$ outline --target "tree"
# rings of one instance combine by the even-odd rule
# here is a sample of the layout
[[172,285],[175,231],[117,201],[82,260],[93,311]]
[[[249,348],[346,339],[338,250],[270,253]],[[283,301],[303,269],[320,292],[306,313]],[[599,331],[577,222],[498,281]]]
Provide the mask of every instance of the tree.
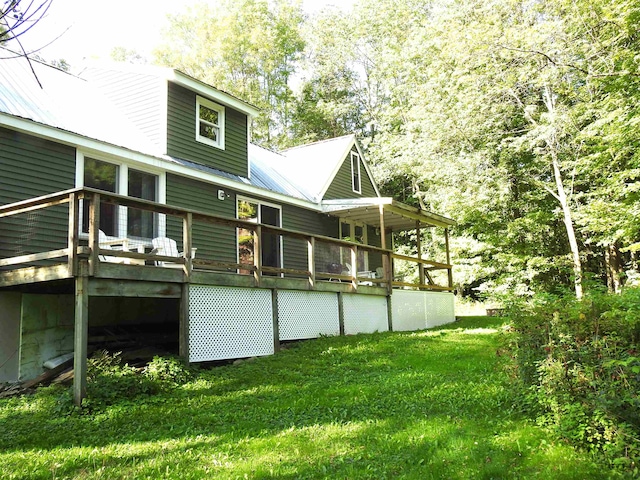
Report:
[[201,4],[186,13],[173,16],[170,20],[171,25],[166,33],[167,42],[155,51],[156,62],[173,67],[237,96],[259,107],[262,112],[257,120],[254,130],[254,140],[265,145],[276,145],[280,139],[287,136],[291,114],[292,93],[289,82],[296,69],[296,63],[304,45],[300,32],[303,16],[300,1],[286,0],[245,0],[239,1],[225,0],[213,7]]

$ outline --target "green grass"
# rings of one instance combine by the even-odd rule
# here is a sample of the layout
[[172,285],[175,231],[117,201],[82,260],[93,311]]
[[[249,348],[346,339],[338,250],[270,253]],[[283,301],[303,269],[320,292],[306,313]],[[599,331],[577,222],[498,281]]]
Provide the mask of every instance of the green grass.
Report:
[[295,344],[277,355],[200,372],[196,379],[170,392],[119,403],[90,414],[62,415],[56,411],[58,390],[49,388],[34,396],[0,400],[0,478],[41,479],[239,478],[424,479],[509,479],[518,478],[571,479],[602,478],[606,475],[590,456],[554,440],[522,412],[521,403],[505,371],[506,356],[496,354],[506,334],[490,330],[502,326],[502,319],[473,317],[436,330],[408,333],[390,333],[328,338]]

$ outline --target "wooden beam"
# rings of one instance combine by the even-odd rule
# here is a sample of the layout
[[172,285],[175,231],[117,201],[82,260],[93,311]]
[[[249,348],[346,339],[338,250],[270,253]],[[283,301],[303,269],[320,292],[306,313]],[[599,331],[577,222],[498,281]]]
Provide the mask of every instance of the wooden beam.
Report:
[[185,272],[185,277],[187,282],[189,281],[193,270],[192,239],[192,234],[193,216],[190,212],[185,214],[183,218],[183,248],[185,260],[184,268]]
[[417,248],[418,265],[419,281],[420,284],[423,285],[425,284],[425,277],[424,266],[422,262],[421,263],[422,258],[421,229],[419,221],[416,221]]
[[61,249],[52,251],[42,252],[34,254],[24,255],[0,260],[0,267],[30,263],[37,261],[58,258],[64,257],[68,255],[70,256],[69,249],[65,248],[66,249]]
[[254,246],[253,250],[254,260],[254,277],[256,285],[260,285],[262,273],[262,250],[261,246],[262,230],[260,225],[256,225],[253,234]]
[[181,285],[180,307],[179,312],[179,356],[188,364],[190,359],[189,346],[189,308],[190,286],[189,282]]
[[88,271],[88,265],[85,260],[81,260],[79,264],[79,275],[75,280],[75,317],[74,340],[74,371],[73,394],[75,405],[81,406],[82,400],[86,397],[87,379],[87,361],[88,339],[88,317],[89,313],[88,308],[88,287],[89,279],[87,275]]
[[0,272],[0,287],[6,287],[25,284],[30,284],[72,278],[68,268],[68,264],[66,263],[51,266],[33,267],[28,267],[6,272]]
[[99,243],[100,213],[100,194],[93,194],[90,198],[83,201],[84,208],[89,208],[89,224],[88,228],[90,253],[89,262],[89,274],[92,276],[98,275],[100,266],[99,253],[100,248]]
[[76,275],[78,262],[77,255],[78,240],[79,212],[79,200],[76,192],[70,194],[69,199],[69,204],[68,209],[69,213],[68,224],[68,268],[71,275]]
[[315,254],[315,237],[309,237],[307,241],[308,243],[308,260],[309,280],[309,284],[311,289],[315,289],[316,279]]
[[94,278],[90,283],[88,292],[90,296],[126,297],[135,298],[182,298],[182,286],[178,283],[157,282],[113,279]]
[[343,298],[344,293],[343,292],[339,292],[337,293],[338,297],[338,305],[339,327],[339,333],[341,336],[345,335],[344,316],[344,296]]
[[278,299],[278,290],[275,288],[271,290],[272,304],[273,333],[274,348],[274,352],[280,351],[279,328],[279,322]]

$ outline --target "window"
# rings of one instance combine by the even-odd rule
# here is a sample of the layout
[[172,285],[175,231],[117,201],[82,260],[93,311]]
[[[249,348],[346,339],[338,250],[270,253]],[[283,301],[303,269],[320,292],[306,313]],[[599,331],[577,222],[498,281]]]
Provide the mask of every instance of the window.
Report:
[[[237,197],[237,218],[255,223],[260,223],[280,227],[281,225],[281,210],[280,206],[267,204],[255,200]],[[273,233],[263,232],[261,240],[262,260],[262,266],[281,268],[282,262],[282,243],[281,236]],[[242,228],[238,228],[237,233],[238,255],[238,263],[247,264],[253,264],[254,260],[254,253],[253,230]],[[240,273],[251,273],[246,270],[240,270]]]
[[196,140],[203,143],[214,146],[224,150],[224,136],[225,114],[225,107],[198,96],[196,99],[196,112],[197,116],[196,125]]
[[361,193],[361,175],[360,158],[359,154],[355,152],[351,152],[351,160],[352,182],[352,188],[355,193]]
[[[350,220],[342,220],[340,223],[340,237],[341,239],[361,244],[368,244],[367,237],[367,228],[365,224],[354,222]],[[362,250],[358,250],[357,263],[357,271],[364,271],[368,270],[368,252]],[[351,259],[350,249],[342,246],[341,251],[341,264],[350,263]]]
[[[165,179],[164,175],[158,175],[129,168],[126,163],[112,163],[87,157],[79,154],[79,165],[82,169],[82,182],[78,179],[78,186],[84,186],[122,195],[158,202],[164,202],[164,184]],[[150,211],[107,204],[101,202],[100,209],[100,223],[99,227],[107,236],[149,239],[162,235],[164,230],[164,216]],[[82,212],[82,231],[88,234],[89,216],[89,209],[84,207],[83,201]]]

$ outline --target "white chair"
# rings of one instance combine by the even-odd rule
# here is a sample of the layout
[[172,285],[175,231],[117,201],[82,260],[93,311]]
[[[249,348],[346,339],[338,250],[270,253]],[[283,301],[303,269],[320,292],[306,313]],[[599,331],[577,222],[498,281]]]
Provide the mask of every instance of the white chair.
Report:
[[[107,250],[117,250],[128,251],[128,243],[126,238],[124,239],[110,238],[101,230],[99,230],[99,237],[98,241],[100,249]],[[128,258],[117,257],[111,256],[99,255],[100,261],[114,263],[130,263]],[[119,246],[119,249],[112,247]]]
[[[184,252],[179,252],[177,246],[177,242],[171,238],[165,237],[157,237],[152,240],[153,249],[153,253],[160,256],[173,257],[179,258],[184,257]],[[182,263],[175,263],[160,261],[155,261],[157,266],[180,268],[182,267]],[[196,248],[192,248],[191,259],[195,258]]]

